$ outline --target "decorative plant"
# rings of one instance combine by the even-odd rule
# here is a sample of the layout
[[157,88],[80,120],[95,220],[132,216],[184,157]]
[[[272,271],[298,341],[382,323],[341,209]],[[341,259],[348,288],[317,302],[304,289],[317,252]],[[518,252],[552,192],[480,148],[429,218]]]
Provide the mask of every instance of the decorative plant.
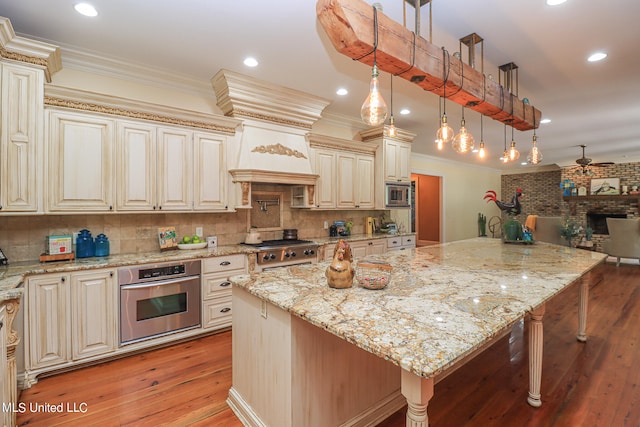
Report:
[[587,242],[592,240],[593,230],[591,227],[587,226],[585,230],[585,234]]
[[566,240],[567,240],[568,246],[572,247],[572,240],[583,230],[582,226],[575,222],[571,220],[567,217],[564,221],[563,225],[560,232],[561,236]]
[[486,216],[479,212],[478,217],[478,233],[479,237],[485,237],[486,235]]

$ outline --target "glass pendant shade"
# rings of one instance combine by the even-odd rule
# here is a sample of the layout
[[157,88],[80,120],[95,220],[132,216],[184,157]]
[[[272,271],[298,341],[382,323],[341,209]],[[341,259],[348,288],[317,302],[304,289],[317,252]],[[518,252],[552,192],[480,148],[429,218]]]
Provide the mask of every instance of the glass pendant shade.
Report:
[[364,123],[373,126],[380,125],[386,120],[388,112],[386,104],[380,92],[378,79],[379,73],[377,65],[374,63],[372,70],[372,78],[370,84],[370,92],[363,104],[361,110],[361,117]]
[[515,141],[512,140],[510,147],[508,151],[508,161],[514,161],[518,159],[519,159],[520,155],[519,151],[517,150],[515,145],[516,145]]
[[452,128],[448,125],[447,121],[446,114],[443,114],[441,121],[441,126],[438,130],[436,136],[436,140],[440,140],[442,144],[447,144],[452,142],[454,137],[454,132]]
[[444,146],[443,140],[438,138],[435,140],[436,146],[436,147],[439,151],[443,150]]
[[504,150],[502,157],[500,157],[500,160],[504,163],[508,163],[509,159],[509,154],[508,150]]
[[486,156],[485,143],[481,141],[479,147],[478,153],[478,157],[483,160]]
[[393,115],[391,115],[390,120],[390,124],[388,128],[388,136],[393,137],[395,137],[397,134],[397,130],[394,124],[394,119]]
[[465,127],[465,122],[463,118],[461,122],[461,127],[459,132],[454,138],[452,142],[452,146],[455,151],[459,153],[466,153],[473,150],[475,142],[474,137],[467,131]]
[[534,134],[532,143],[532,147],[530,151],[527,156],[527,163],[530,164],[535,165],[539,164],[542,160],[543,156],[541,152],[537,146],[537,138]]

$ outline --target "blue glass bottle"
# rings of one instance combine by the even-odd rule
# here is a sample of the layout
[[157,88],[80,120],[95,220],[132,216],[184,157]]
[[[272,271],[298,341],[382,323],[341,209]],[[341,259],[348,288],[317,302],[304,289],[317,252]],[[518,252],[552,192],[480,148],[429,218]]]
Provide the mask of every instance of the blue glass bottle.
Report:
[[80,230],[76,239],[76,258],[82,258],[91,257],[95,255],[95,243],[93,238],[89,230],[85,229]]

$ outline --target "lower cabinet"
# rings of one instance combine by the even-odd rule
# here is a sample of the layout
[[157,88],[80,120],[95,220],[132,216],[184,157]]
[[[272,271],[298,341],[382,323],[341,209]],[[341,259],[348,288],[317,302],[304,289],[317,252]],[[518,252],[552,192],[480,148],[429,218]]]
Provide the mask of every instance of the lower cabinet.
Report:
[[392,250],[396,250],[411,249],[416,247],[416,242],[414,234],[409,236],[399,236],[389,237],[387,240],[387,250],[391,251]]
[[247,273],[247,256],[238,254],[204,259],[202,263],[202,327],[205,329],[217,329],[231,326],[232,316],[232,308],[231,304],[232,288],[229,278],[234,275],[243,274]]
[[28,279],[27,288],[26,324],[28,329],[28,369],[39,369],[102,354],[113,352],[115,348],[116,337],[115,276],[113,270],[91,270],[69,274],[51,274],[36,276]]
[[[370,239],[372,240],[354,241],[348,241],[355,262],[369,255],[378,254],[384,254],[387,249],[386,239]],[[328,261],[332,259],[334,255],[335,243],[331,243],[324,246],[322,250],[322,261]]]

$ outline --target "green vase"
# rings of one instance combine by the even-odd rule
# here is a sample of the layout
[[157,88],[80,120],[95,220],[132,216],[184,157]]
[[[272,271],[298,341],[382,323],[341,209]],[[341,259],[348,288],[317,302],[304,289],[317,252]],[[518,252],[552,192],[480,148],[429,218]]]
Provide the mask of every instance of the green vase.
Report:
[[518,221],[512,218],[510,218],[504,223],[503,228],[503,236],[506,241],[514,241],[523,240],[522,224]]

